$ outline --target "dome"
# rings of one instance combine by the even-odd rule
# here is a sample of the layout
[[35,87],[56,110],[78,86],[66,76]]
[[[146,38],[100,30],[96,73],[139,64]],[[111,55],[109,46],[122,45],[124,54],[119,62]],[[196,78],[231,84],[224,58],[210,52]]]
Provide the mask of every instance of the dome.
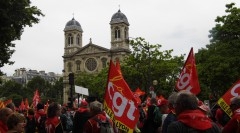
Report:
[[121,23],[122,22],[128,25],[129,25],[127,17],[119,10],[118,11],[118,12],[114,14],[113,15],[111,19],[110,24]]
[[65,26],[64,31],[71,30],[76,30],[83,31],[81,27],[80,23],[73,18],[71,19],[73,20],[68,21],[66,25]]

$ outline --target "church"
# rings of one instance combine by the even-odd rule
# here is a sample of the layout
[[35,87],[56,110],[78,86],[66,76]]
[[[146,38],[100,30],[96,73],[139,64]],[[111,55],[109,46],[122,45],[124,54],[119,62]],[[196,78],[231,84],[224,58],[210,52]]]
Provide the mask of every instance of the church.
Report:
[[[92,43],[92,40],[90,39],[89,43],[83,46],[82,41],[83,30],[79,22],[73,18],[66,23],[64,30],[64,49],[63,62],[64,66],[63,71],[63,85],[64,89],[63,94],[63,103],[67,103],[70,95],[70,87],[68,77],[70,73],[74,73],[75,76],[81,72],[86,72],[90,74],[98,73],[99,72],[108,65],[111,59],[114,61],[118,60],[120,61],[129,54],[131,53],[129,45],[129,23],[127,17],[119,10],[112,15],[110,22],[110,34],[111,40],[110,45],[110,49],[108,49]],[[72,93],[74,94],[74,89]]]

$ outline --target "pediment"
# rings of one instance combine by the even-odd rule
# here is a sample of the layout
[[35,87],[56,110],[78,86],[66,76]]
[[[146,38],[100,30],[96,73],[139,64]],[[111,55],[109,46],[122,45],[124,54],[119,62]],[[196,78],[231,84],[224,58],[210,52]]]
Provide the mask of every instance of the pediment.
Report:
[[102,53],[110,51],[109,50],[109,49],[93,44],[89,44],[85,46],[80,49],[78,50],[80,51],[77,51],[76,55],[78,55],[91,54],[96,53],[94,54],[98,53]]

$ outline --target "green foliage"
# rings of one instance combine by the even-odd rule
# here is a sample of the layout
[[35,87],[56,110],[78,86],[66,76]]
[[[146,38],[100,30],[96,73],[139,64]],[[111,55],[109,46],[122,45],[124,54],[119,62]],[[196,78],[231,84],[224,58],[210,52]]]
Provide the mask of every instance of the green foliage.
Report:
[[153,85],[153,83],[152,85],[153,80],[158,80],[158,85],[154,86],[156,91],[161,94],[164,95],[171,93],[175,85],[175,82],[178,75],[183,64],[183,55],[179,56],[174,56],[174,57],[171,55],[173,51],[172,49],[170,50],[165,50],[161,51],[161,47],[163,47],[159,44],[149,44],[149,42],[146,42],[144,38],[138,37],[138,38],[131,40],[130,41],[130,45],[133,49],[131,54],[122,62],[121,66],[123,75],[130,87],[133,91],[138,88],[138,87],[146,92],[148,92],[149,87]]
[[98,100],[103,100],[104,94],[105,94],[105,90],[107,82],[108,70],[108,68],[104,68],[100,73],[96,74],[88,74],[84,72],[78,74],[76,79],[75,83],[77,86],[81,86],[87,88],[88,88],[89,92],[89,95],[92,96],[96,96],[100,99]]
[[14,52],[13,48],[16,46],[11,42],[20,38],[24,30],[24,27],[29,26],[31,27],[33,23],[34,24],[39,22],[39,18],[35,17],[38,16],[44,16],[38,8],[34,6],[30,6],[31,3],[30,0],[1,0],[0,3],[0,18],[1,16],[0,23],[0,68],[4,66],[4,64],[8,64],[10,65],[14,63],[13,61],[9,61],[10,58]]
[[240,56],[240,25],[239,27],[240,21],[240,8],[235,7],[233,3],[226,5],[226,15],[222,16],[218,16],[215,20],[216,24],[212,29],[209,36],[211,39],[211,43],[204,48],[200,49],[196,56],[196,60],[198,71],[201,88],[203,90],[208,90],[203,95],[207,95],[212,94],[217,99],[223,95],[233,84],[235,82],[240,79],[240,67],[239,69],[240,64],[239,60]]

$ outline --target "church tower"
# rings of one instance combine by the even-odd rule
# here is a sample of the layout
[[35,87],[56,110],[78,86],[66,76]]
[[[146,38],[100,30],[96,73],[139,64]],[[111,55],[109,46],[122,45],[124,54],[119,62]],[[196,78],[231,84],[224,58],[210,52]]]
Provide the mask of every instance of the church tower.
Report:
[[64,29],[65,42],[64,49],[64,55],[69,55],[75,52],[80,48],[82,47],[82,35],[83,31],[81,27],[80,23],[73,18],[71,19],[73,20],[68,21]]
[[130,50],[129,49],[129,40],[128,42],[129,34],[129,23],[127,18],[119,9],[117,13],[113,14],[113,15],[110,22],[111,30],[111,50],[122,49]]

